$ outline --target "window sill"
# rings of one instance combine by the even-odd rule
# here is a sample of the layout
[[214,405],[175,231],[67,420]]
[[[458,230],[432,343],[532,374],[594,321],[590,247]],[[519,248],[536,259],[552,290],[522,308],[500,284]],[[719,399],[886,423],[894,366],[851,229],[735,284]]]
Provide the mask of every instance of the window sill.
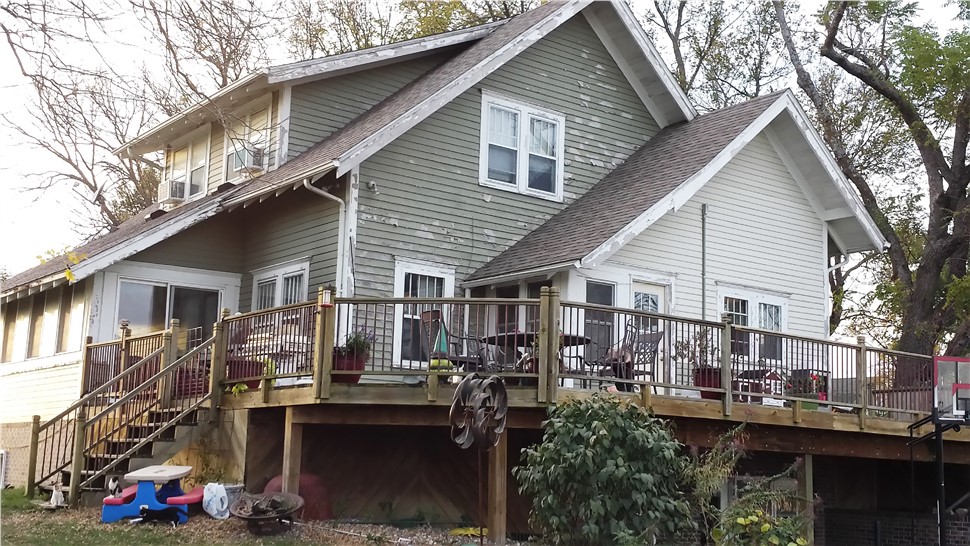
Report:
[[480,186],[486,187],[503,191],[559,203],[563,202],[562,195],[555,194],[533,190],[520,190],[517,186],[487,179],[483,179],[478,181]]

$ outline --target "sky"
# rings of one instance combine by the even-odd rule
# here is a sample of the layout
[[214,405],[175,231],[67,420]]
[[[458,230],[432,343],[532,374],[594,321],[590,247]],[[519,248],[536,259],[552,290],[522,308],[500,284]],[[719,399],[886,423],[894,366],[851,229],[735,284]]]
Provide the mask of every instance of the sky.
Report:
[[[79,243],[83,237],[75,230],[74,204],[78,198],[65,186],[49,189],[42,193],[23,189],[35,185],[43,172],[56,168],[56,163],[49,155],[26,145],[10,128],[0,125],[0,270],[13,274],[37,265],[39,261],[37,257],[51,250],[60,251]],[[110,38],[101,38],[111,46],[99,48],[106,57],[104,62],[120,66],[150,63],[154,53],[146,49],[146,40],[139,24],[130,16],[123,16],[109,26]],[[27,80],[23,78],[7,46],[0,47],[0,74],[4,75],[0,82],[0,114],[22,123],[31,109],[32,91]],[[954,8],[946,6],[944,1],[927,1],[921,3],[925,18],[943,29],[948,28]]]

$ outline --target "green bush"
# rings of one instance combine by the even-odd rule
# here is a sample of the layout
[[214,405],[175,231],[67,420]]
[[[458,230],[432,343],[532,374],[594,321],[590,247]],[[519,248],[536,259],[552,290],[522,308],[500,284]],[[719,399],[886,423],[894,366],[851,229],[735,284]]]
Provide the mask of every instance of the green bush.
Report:
[[687,459],[664,421],[651,416],[636,406],[611,397],[595,395],[587,399],[568,402],[557,406],[543,425],[544,432],[542,444],[523,450],[523,465],[513,470],[521,492],[533,499],[532,514],[533,525],[555,544],[598,545],[615,543],[621,538],[628,542],[632,536],[648,543],[658,536],[696,528],[680,484]]

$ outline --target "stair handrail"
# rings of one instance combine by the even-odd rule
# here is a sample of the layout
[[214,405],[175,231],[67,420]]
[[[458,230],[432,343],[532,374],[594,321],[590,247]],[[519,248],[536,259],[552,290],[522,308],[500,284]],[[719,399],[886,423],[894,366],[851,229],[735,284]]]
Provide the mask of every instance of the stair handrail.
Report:
[[212,346],[214,342],[214,338],[210,338],[198,346],[189,351],[184,355],[168,365],[133,389],[121,398],[116,401],[87,421],[86,428],[90,428],[92,424],[98,421],[106,415],[123,405],[142,392],[153,386],[171,370],[182,364],[204,350]]
[[114,386],[117,382],[138,370],[150,360],[157,357],[164,351],[165,347],[160,347],[119,374],[81,398],[59,414],[53,418],[41,424],[37,432],[41,432],[74,411],[79,409],[104,391]]
[[143,447],[154,440],[163,433],[197,409],[205,402],[211,399],[212,393],[209,392],[198,400],[167,423],[151,434],[143,439],[111,462],[81,482],[80,487],[85,487],[110,471],[122,461],[126,459]]

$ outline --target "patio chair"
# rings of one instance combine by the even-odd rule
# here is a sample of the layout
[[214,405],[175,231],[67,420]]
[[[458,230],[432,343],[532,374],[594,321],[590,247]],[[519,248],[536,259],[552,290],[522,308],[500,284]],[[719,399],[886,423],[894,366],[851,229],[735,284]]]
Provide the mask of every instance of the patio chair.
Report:
[[[480,341],[476,338],[451,334],[446,327],[440,308],[421,312],[422,328],[425,334],[428,345],[429,364],[436,360],[447,360],[453,366],[466,372],[478,371],[484,368],[485,360]],[[462,350],[467,347],[467,354]]]

